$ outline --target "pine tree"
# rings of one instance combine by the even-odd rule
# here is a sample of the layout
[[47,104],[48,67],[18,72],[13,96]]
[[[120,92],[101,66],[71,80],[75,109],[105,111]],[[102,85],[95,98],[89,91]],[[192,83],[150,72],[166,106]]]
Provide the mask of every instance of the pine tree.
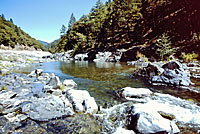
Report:
[[10,22],[14,24],[13,20],[14,19],[10,18]]
[[93,14],[97,14],[96,13],[98,10],[103,8],[103,4],[101,0],[98,0],[95,6],[91,9],[91,13]]
[[170,37],[165,33],[163,33],[157,41],[156,44],[157,48],[158,47],[156,52],[158,53],[156,54],[159,54],[162,60],[165,60],[167,56],[174,55],[174,54],[176,51],[176,49],[171,47],[172,43],[171,44]]
[[71,30],[72,25],[76,22],[76,18],[75,18],[73,13],[72,12],[68,25],[68,30]]
[[3,13],[1,16],[5,21],[5,17]]
[[66,26],[64,25],[62,25],[60,32],[61,36],[65,34],[66,34]]

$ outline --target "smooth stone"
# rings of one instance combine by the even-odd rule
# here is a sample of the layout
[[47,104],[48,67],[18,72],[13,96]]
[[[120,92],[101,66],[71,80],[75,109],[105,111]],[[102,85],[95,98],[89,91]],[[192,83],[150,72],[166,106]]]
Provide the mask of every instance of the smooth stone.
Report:
[[57,89],[53,91],[52,95],[59,96],[63,95],[62,94],[62,91],[59,89]]
[[73,88],[76,88],[77,86],[77,84],[72,80],[64,80],[62,84],[64,86],[66,87],[64,88],[71,88],[69,89]]
[[125,87],[126,88],[122,88],[119,92],[122,97],[127,99],[139,97],[140,98],[145,97],[149,97],[153,92],[146,88],[139,88]]

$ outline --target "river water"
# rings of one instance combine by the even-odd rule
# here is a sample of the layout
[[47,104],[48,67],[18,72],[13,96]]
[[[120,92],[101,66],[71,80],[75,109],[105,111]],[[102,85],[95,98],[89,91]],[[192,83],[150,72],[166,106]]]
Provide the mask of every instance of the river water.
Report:
[[29,73],[30,72],[36,68],[40,68],[44,70],[44,72],[49,73],[53,73],[61,79],[61,81],[65,80],[66,79],[72,79],[77,83],[79,91],[80,90],[85,90],[89,91],[90,95],[94,97],[97,103],[101,105],[107,104],[111,104],[112,105],[120,103],[119,99],[118,99],[113,95],[113,91],[126,87],[146,87],[150,88],[153,92],[157,92],[170,94],[181,98],[196,102],[196,103],[200,104],[200,98],[198,93],[192,92],[187,90],[170,88],[158,87],[152,87],[150,86],[146,83],[142,81],[130,78],[130,74],[134,72],[134,68],[135,67],[126,65],[126,63],[115,63],[101,62],[97,63],[91,62],[86,62],[88,61],[82,62],[71,61],[67,62],[48,62],[25,68],[23,72]]

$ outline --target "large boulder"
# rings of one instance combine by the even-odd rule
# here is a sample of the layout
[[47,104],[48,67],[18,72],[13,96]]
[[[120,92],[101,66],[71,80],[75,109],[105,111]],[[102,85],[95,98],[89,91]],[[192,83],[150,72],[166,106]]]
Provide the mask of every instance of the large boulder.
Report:
[[165,133],[163,132],[172,133],[176,133],[180,132],[179,128],[177,126],[174,122],[169,120],[162,117],[158,112],[150,110],[144,107],[133,107],[132,112],[134,113],[131,116],[131,120],[129,126],[129,128],[134,130],[140,133],[146,134],[153,133]]
[[36,97],[31,98],[31,100],[23,105],[22,108],[22,113],[26,113],[31,119],[39,121],[47,121],[51,119],[53,119],[59,117],[73,115],[74,113],[72,109],[71,105],[68,100],[64,101],[59,97],[52,95],[51,96],[47,96],[43,98],[34,98]]
[[76,90],[70,89],[72,90],[68,90],[66,93],[66,95],[69,100],[72,104],[74,109],[74,111],[78,112],[82,112],[91,113],[97,112],[98,108],[98,107],[93,97],[91,97],[88,91],[84,90]]
[[186,65],[179,63],[181,62],[176,61],[172,61],[160,66],[159,64],[155,64],[149,63],[149,65],[148,66],[136,71],[133,75],[134,76],[139,77],[137,76],[145,78],[150,84],[155,85],[161,85],[178,86],[188,86],[192,84],[193,84],[190,79],[190,73]]

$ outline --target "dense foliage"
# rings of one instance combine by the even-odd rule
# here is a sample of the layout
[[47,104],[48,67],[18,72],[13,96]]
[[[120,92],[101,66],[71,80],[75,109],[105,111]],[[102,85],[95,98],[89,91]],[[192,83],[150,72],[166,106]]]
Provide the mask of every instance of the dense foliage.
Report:
[[11,18],[10,21],[7,21],[4,16],[0,16],[0,45],[3,44],[5,46],[9,46],[13,48],[14,48],[16,44],[22,45],[30,47],[32,46],[36,49],[40,49],[44,50],[45,49],[43,45],[39,42],[30,36],[18,27],[17,26],[13,24],[13,20]]
[[199,49],[200,51],[200,8],[199,4],[197,0],[117,0],[109,1],[104,4],[99,0],[88,15],[84,15],[76,22],[68,30],[65,35],[63,35],[57,45],[55,52],[66,51],[72,49],[74,50],[74,54],[79,53],[86,52],[92,49],[101,51],[110,50],[115,50],[119,48],[128,49],[139,46],[144,48],[147,47],[156,47],[156,43],[159,39],[162,34],[167,34],[171,40],[171,47],[177,49],[176,56],[181,56],[181,52],[190,53],[197,53],[200,55]]

